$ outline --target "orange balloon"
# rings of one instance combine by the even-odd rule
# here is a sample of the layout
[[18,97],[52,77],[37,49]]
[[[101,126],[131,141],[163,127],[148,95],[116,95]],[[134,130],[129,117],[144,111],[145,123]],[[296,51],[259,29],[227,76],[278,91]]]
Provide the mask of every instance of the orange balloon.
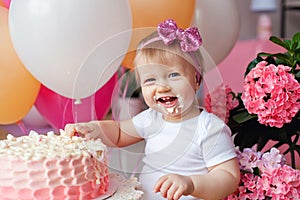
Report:
[[0,6],[0,74],[0,124],[11,124],[20,121],[30,110],[34,103],[36,99],[41,85],[26,69],[19,59],[13,47],[9,33],[8,24],[8,9]]
[[134,0],[130,0],[130,4],[132,12],[132,22],[133,30],[131,38],[131,42],[129,46],[129,49],[121,65],[129,68],[133,68],[133,60],[135,56],[135,51],[140,40],[142,39],[154,31],[159,23],[167,19],[174,19],[179,27],[184,29],[190,26],[193,18],[196,4],[195,0]]
[[6,7],[3,1],[4,0],[0,0],[0,7]]

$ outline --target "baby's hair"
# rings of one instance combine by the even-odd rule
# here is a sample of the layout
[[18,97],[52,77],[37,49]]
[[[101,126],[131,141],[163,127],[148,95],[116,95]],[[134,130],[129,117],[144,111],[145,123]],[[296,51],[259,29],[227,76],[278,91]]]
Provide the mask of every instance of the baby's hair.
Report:
[[[156,31],[155,31],[141,41],[136,52],[136,56],[134,62],[135,69],[139,66],[153,62],[153,59],[159,60],[160,64],[168,64],[170,60],[176,59],[184,64],[188,64],[192,67],[194,67],[197,73],[197,83],[200,85],[202,77],[202,71],[203,71],[201,63],[202,63],[202,56],[199,50],[191,52],[184,52],[181,48],[179,42],[175,40],[172,44],[165,45],[162,40],[156,39],[160,37]],[[139,80],[138,73],[136,73],[137,82]]]

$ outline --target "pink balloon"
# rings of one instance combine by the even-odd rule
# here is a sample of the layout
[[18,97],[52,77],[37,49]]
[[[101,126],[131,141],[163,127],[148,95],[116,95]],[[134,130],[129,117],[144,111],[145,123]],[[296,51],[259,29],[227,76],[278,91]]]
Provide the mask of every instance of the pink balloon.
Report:
[[117,72],[108,82],[93,95],[89,97],[82,99],[80,104],[75,104],[76,99],[71,99],[60,95],[42,85],[35,103],[35,106],[39,112],[48,122],[56,131],[63,128],[68,123],[81,122],[85,122],[98,119],[99,120],[104,118],[107,114],[110,108],[112,96],[113,91],[118,78]]
[[10,6],[11,0],[3,0],[4,3],[7,8],[11,7]]

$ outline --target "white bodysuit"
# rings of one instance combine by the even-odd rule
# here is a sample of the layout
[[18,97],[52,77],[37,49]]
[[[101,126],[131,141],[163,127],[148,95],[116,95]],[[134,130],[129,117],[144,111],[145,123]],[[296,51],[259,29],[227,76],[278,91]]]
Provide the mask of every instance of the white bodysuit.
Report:
[[[208,172],[207,168],[221,163],[232,158],[236,157],[235,151],[230,134],[231,132],[228,126],[220,119],[216,116],[204,110],[198,116],[188,120],[176,123],[170,122],[164,120],[162,114],[150,108],[133,117],[133,123],[140,136],[144,138],[146,142],[145,151],[145,155],[143,159],[144,165],[143,169],[140,175],[140,179],[144,193],[143,199],[148,200],[158,200],[163,199],[159,193],[155,194],[153,188],[159,177],[166,174],[173,173],[184,175],[200,174],[204,174]],[[180,200],[193,200],[198,199],[191,196],[183,196]]]

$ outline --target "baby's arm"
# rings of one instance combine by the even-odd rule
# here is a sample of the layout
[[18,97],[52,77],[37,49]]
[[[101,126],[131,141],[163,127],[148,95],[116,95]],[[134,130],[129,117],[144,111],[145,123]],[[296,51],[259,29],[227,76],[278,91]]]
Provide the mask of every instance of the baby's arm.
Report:
[[77,135],[85,137],[88,139],[99,138],[103,141],[102,142],[108,146],[115,147],[122,147],[127,146],[133,144],[142,140],[142,138],[138,135],[136,130],[131,120],[128,120],[119,122],[111,120],[105,120],[101,121],[93,121],[84,123],[68,124],[64,127],[67,134],[73,135]]
[[156,184],[154,188],[154,192],[161,192],[162,196],[168,199],[177,200],[183,195],[190,195],[207,200],[218,200],[224,198],[235,191],[237,189],[240,179],[240,173],[238,163],[236,158],[229,160],[224,162],[218,165],[209,168],[209,173],[205,174],[198,175],[184,176],[176,174],[172,174],[166,175],[160,178]]

